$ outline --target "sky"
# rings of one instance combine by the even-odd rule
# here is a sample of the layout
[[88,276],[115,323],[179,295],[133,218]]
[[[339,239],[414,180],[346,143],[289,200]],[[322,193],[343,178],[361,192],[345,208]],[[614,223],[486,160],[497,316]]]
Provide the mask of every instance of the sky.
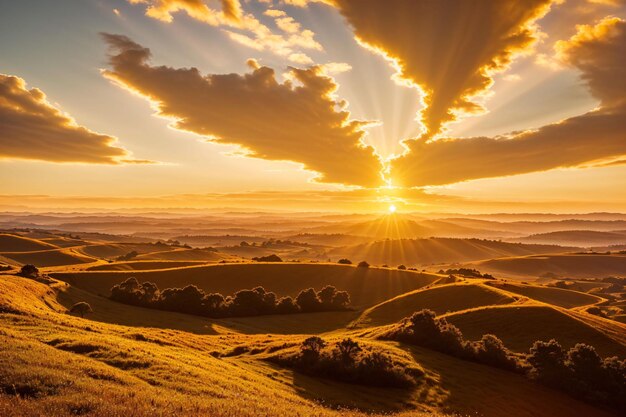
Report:
[[392,204],[404,212],[539,212],[626,211],[626,3],[621,0],[470,0],[55,0],[0,1],[0,210],[155,208],[230,208],[367,212],[385,211]]

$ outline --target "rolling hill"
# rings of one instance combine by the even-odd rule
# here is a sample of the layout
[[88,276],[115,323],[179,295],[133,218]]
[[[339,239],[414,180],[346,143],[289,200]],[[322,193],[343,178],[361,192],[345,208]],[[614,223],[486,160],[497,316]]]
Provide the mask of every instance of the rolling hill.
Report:
[[[511,306],[487,307],[453,313],[445,315],[447,320],[461,329],[465,337],[471,340],[477,340],[487,333],[493,334],[500,338],[506,346],[515,351],[522,352],[527,352],[536,340],[546,340],[555,339],[565,348],[573,347],[577,343],[586,343],[594,346],[600,355],[605,356],[617,355],[621,357],[626,356],[626,325],[617,322],[602,319],[602,327],[596,325],[597,321],[589,315],[575,316],[557,308],[545,305],[522,305]],[[587,322],[583,321],[580,317],[586,317]]]
[[[99,299],[96,310],[105,309],[110,321],[129,324],[114,324],[75,317],[67,314],[66,306],[88,293],[61,283],[47,285],[14,276],[0,276],[0,345],[7,347],[0,350],[0,414],[4,416],[86,414],[98,417],[118,415],[133,416],[160,414],[219,417],[280,415],[284,416],[357,417],[388,415],[392,411],[399,417],[442,417],[444,412],[465,415],[528,417],[578,416],[607,417],[611,414],[511,373],[487,366],[461,360],[426,349],[402,347],[393,342],[381,342],[351,333],[336,333],[323,337],[335,341],[349,334],[360,342],[383,350],[406,366],[418,367],[423,371],[420,383],[408,391],[360,386],[311,377],[266,362],[268,356],[301,343],[303,336],[270,334],[246,335],[214,327],[214,332],[200,335],[175,329],[176,323],[188,316],[127,306],[93,295],[93,299]],[[136,316],[153,316],[164,321],[159,326],[145,326]]]
[[489,240],[471,239],[431,238],[429,239],[407,239],[378,241],[371,243],[332,249],[328,253],[332,259],[347,258],[357,261],[366,259],[369,263],[396,265],[400,264],[411,265],[426,265],[446,263],[466,262],[478,260],[524,255],[562,252],[568,248],[551,245],[528,245]]
[[612,276],[626,276],[626,255],[610,254],[547,254],[493,259],[472,263],[467,266],[476,268],[483,272],[487,272],[504,276],[529,279],[535,279],[542,276],[579,278],[602,278]]
[[110,287],[134,275],[138,280],[154,282],[162,289],[170,287],[182,287],[191,283],[208,292],[216,292],[229,295],[239,290],[261,286],[282,296],[288,295],[295,296],[302,290],[311,287],[320,289],[326,285],[333,285],[339,290],[345,290],[350,293],[353,305],[358,306],[373,305],[408,291],[423,287],[441,278],[437,275],[382,268],[359,268],[349,265],[305,263],[244,263],[240,264],[220,264],[161,271],[107,272],[98,271],[90,272],[55,273],[54,277],[67,282],[74,286],[99,294],[109,294]]
[[502,291],[495,290],[482,284],[463,284],[454,284],[442,285],[410,292],[398,296],[368,309],[361,315],[355,325],[359,327],[368,326],[378,326],[397,322],[413,313],[422,309],[429,309],[441,314],[484,306],[514,303],[516,299]]

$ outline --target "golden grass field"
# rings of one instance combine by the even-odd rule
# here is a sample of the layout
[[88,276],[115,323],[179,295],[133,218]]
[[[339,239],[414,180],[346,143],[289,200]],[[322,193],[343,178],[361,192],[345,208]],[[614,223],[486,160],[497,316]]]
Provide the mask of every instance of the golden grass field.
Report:
[[[602,295],[510,281],[488,280],[379,267],[359,268],[353,265],[295,262],[271,263],[245,262],[218,264],[203,260],[163,260],[160,255],[187,251],[140,244],[86,244],[43,251],[34,238],[26,243],[32,254],[51,258],[43,264],[51,264],[61,249],[93,260],[83,264],[53,265],[44,269],[52,278],[48,284],[8,273],[0,276],[0,416],[143,416],[154,415],[217,416],[422,416],[603,417],[617,414],[587,404],[510,372],[454,358],[431,350],[377,339],[381,331],[417,310],[429,308],[459,327],[467,339],[476,340],[486,333],[496,334],[512,351],[525,352],[535,340],[556,338],[565,348],[581,341],[593,345],[602,356],[626,356],[626,324],[586,313],[586,308],[606,302]],[[109,288],[131,276],[156,283],[161,289],[194,284],[206,291],[227,294],[260,285],[280,295],[295,295],[304,288],[331,285],[350,292],[355,309],[348,311],[216,319],[131,306],[109,300]],[[424,375],[410,389],[366,387],[308,376],[266,361],[276,353],[293,351],[308,335],[319,335],[331,342],[350,336],[363,345],[386,352],[401,366],[421,369]],[[94,311],[83,319],[67,312],[78,301],[88,302]],[[127,253],[131,247],[143,254],[136,260],[108,262],[104,260]]]

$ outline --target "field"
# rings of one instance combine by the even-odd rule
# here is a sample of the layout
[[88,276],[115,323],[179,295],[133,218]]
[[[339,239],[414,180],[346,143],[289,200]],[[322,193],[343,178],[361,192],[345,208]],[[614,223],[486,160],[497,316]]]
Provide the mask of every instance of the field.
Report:
[[[30,279],[8,272],[0,277],[0,345],[9,347],[0,351],[0,416],[52,415],[126,416],[165,415],[264,416],[437,416],[472,415],[491,417],[612,416],[615,412],[588,404],[514,373],[456,358],[433,350],[379,339],[381,332],[418,310],[429,309],[458,327],[468,340],[477,340],[487,333],[496,334],[513,353],[524,354],[536,340],[557,339],[566,349],[582,341],[595,347],[600,356],[626,356],[626,327],[615,314],[614,320],[587,313],[591,306],[619,306],[597,290],[610,284],[572,280],[573,290],[513,280],[484,278],[377,266],[363,267],[326,262],[256,262],[217,251],[152,242],[115,242],[40,235],[4,239],[22,249],[23,259],[7,246],[2,253],[12,255],[14,269],[31,260],[41,267],[42,278]],[[352,308],[344,311],[215,318],[144,308],[109,300],[110,288],[130,277],[157,284],[161,289],[194,285],[207,292],[231,293],[260,286],[281,296],[296,296],[302,289],[331,285],[350,294]],[[330,343],[349,337],[365,347],[386,353],[399,367],[419,370],[415,385],[400,389],[357,385],[309,375],[272,363],[274,355],[296,352],[304,338],[318,334]],[[84,319],[68,311],[76,302],[87,302],[93,310]],[[114,260],[136,250],[131,260]]]

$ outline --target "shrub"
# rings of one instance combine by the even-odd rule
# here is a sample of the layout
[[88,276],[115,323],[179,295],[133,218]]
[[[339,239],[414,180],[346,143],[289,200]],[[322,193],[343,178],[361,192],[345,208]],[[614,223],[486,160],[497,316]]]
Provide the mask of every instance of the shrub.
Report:
[[34,265],[30,264],[26,264],[21,267],[19,274],[21,276],[29,278],[35,278],[39,276],[39,272],[38,268]]
[[133,250],[133,251],[127,253],[127,254],[119,256],[115,259],[118,261],[128,261],[138,256],[139,254],[138,252]]
[[402,264],[398,266],[397,269],[401,270],[405,270],[408,268],[404,265]]
[[348,259],[345,258],[341,259],[336,263],[341,264],[351,265],[352,263],[353,262]]
[[315,376],[332,379],[344,382],[371,386],[405,388],[415,384],[414,378],[407,372],[408,370],[395,364],[390,356],[380,351],[375,351],[369,348],[364,348],[355,340],[348,338],[329,346],[324,340],[317,336],[313,336],[306,339],[302,344],[298,353],[287,356],[276,356],[269,359],[270,361],[293,368],[300,372]]
[[283,261],[280,257],[275,254],[274,254],[266,256],[258,257],[251,258],[255,261],[260,262],[283,262]]
[[362,268],[369,268],[369,263],[365,261],[362,261],[358,263],[357,267]]
[[485,334],[480,341],[474,344],[474,354],[477,361],[485,364],[504,369],[514,371],[519,368],[517,361],[499,338],[491,334]]
[[86,302],[77,302],[69,310],[71,314],[75,314],[73,313],[79,314],[81,318],[83,318],[85,314],[91,313],[94,311],[93,310],[90,305]]

